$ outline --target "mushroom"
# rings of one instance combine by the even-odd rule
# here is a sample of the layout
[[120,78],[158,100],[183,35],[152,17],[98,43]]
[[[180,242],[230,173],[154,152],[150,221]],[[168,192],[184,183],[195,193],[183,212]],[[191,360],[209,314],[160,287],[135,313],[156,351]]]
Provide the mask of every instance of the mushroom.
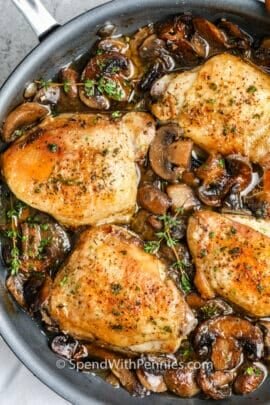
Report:
[[268,363],[270,360],[270,321],[265,320],[261,320],[259,323],[259,325],[261,328],[263,332],[264,338],[264,361],[265,359]]
[[167,194],[171,200],[172,208],[176,213],[180,208],[180,210],[187,211],[200,207],[200,203],[196,197],[195,196],[192,189],[185,184],[172,184],[174,185],[169,185],[166,190]]
[[205,51],[203,48],[203,43],[198,41],[198,38],[196,38],[189,40],[193,32],[193,28],[191,23],[191,19],[185,15],[173,18],[157,25],[157,29],[158,37],[165,41],[168,48],[173,54],[177,59],[179,63],[184,63],[186,67],[188,65],[193,65],[198,63],[201,55],[205,56]]
[[263,354],[263,335],[259,327],[246,320],[235,316],[230,315],[226,316],[223,316],[208,320],[200,324],[196,331],[194,343],[197,351],[201,356],[208,356],[211,352],[210,348],[217,343],[216,342],[217,338],[228,339],[230,338],[235,340],[239,343],[239,347],[241,347],[245,350],[246,354],[249,358],[253,358],[260,359]]
[[153,26],[154,25],[147,25],[147,26],[140,28],[132,37],[130,41],[130,46],[129,46],[131,58],[133,62],[138,70],[139,75],[141,71],[144,71],[144,64],[140,57],[139,53],[139,49],[146,38],[154,33]]
[[181,397],[188,398],[192,397],[196,395],[201,391],[197,383],[196,378],[198,371],[195,367],[195,363],[191,362],[185,365],[180,368],[166,370],[163,376],[166,385],[170,391],[177,395]]
[[198,316],[202,318],[203,319],[207,319],[212,318],[217,316],[228,315],[232,314],[233,310],[231,306],[226,302],[219,298],[215,298],[207,301],[201,307],[199,311]]
[[251,37],[249,36],[239,28],[239,26],[223,18],[222,18],[218,25],[219,29],[220,28],[226,33],[228,46],[233,47],[241,48],[245,50],[249,49],[251,44]]
[[234,391],[238,394],[244,395],[249,394],[257,390],[262,384],[266,378],[268,373],[266,368],[263,364],[258,362],[252,363],[245,363],[241,368],[239,373],[234,382]]
[[29,102],[20,105],[10,113],[7,117],[3,126],[2,137],[5,142],[11,142],[23,134],[23,130],[34,124],[38,121],[45,117],[49,112],[48,108],[35,102]]
[[269,37],[265,37],[267,38],[264,38],[260,44],[260,45],[253,53],[253,58],[255,62],[255,63],[264,68],[268,71],[270,67],[270,39]]
[[144,185],[138,189],[138,197],[137,195],[138,204],[143,208],[157,215],[162,215],[166,213],[170,205],[170,201],[167,195],[163,192],[158,189],[158,188],[151,185]]
[[19,305],[25,309],[27,309],[27,306],[24,295],[24,286],[26,279],[25,275],[21,273],[18,273],[18,274],[14,276],[12,275],[7,278],[6,282],[6,286],[8,290],[12,296]]
[[30,99],[34,98],[37,92],[38,88],[37,83],[33,82],[31,82],[25,87],[24,94],[24,98],[26,99]]
[[[175,152],[175,147],[178,148],[174,143],[180,142],[181,144],[180,150],[182,150],[182,139],[180,139],[182,132],[178,126],[174,124],[167,124],[159,128],[155,137],[150,147],[149,156],[151,166],[154,172],[162,178],[169,181],[173,182],[177,180],[181,175],[185,169],[185,167],[178,166],[173,163],[170,159],[176,162],[176,154],[177,153],[172,153],[172,148],[173,148]],[[185,158],[183,163],[187,163],[187,158]],[[181,160],[177,161],[181,163]],[[171,151],[170,156],[169,151]]]
[[64,91],[69,97],[75,99],[78,95],[78,89],[77,84],[79,80],[79,75],[77,71],[71,67],[66,67],[60,71],[60,76],[61,80],[64,84],[64,88],[63,86]]
[[130,60],[125,56],[117,52],[108,52],[91,58],[82,74],[82,80],[85,85],[80,87],[79,94],[82,101],[89,107],[95,109],[109,109],[111,100],[120,102],[127,101],[131,93],[131,89],[126,80],[133,76],[133,66]]
[[162,375],[155,375],[150,373],[146,371],[142,368],[138,368],[136,372],[138,378],[141,384],[149,391],[159,393],[167,391],[167,387],[164,381],[164,379]]
[[232,393],[232,390],[230,384],[235,378],[235,373],[231,371],[214,371],[212,366],[210,362],[203,362],[198,374],[197,378],[197,382],[199,386],[206,395],[213,399],[217,400],[221,400],[230,397]]
[[252,166],[246,157],[241,156],[241,155],[234,154],[226,157],[226,166],[228,173],[232,178],[233,176],[234,181],[239,187],[239,189],[243,191],[244,190],[249,186],[252,181],[253,177],[252,176],[253,170]]
[[59,102],[61,94],[60,86],[51,84],[50,86],[40,88],[36,94],[34,100],[35,102],[47,105],[55,105]]
[[214,50],[219,50],[226,49],[228,46],[227,42],[227,38],[224,32],[222,31],[211,22],[203,18],[197,17],[193,19],[193,24],[195,29],[201,37],[205,39],[207,41],[211,48],[214,48]]
[[108,38],[103,40],[98,43],[98,50],[101,50],[105,52],[118,52],[124,54],[125,54],[129,47],[129,45],[121,40],[119,40],[111,38]]
[[93,343],[86,344],[86,346],[89,357],[108,361],[110,367],[112,372],[117,378],[120,382],[123,387],[126,388],[129,393],[136,396],[143,396],[147,394],[147,390],[142,386],[135,373],[128,369],[124,361],[126,359],[119,355],[106,349],[98,346]]
[[102,38],[107,38],[105,37],[111,36],[115,33],[116,29],[116,28],[115,24],[114,24],[109,21],[107,21],[102,27],[101,26],[97,32],[97,35]]
[[242,352],[241,348],[236,340],[232,338],[227,338],[217,337],[215,342],[212,346],[211,360],[216,371],[217,370],[230,370],[234,369],[241,364],[242,360]]
[[132,231],[133,231],[140,236],[143,240],[148,241],[157,240],[156,231],[148,220],[151,215],[150,213],[144,210],[140,209],[133,217],[130,224]]
[[62,227],[55,223],[50,223],[50,222],[42,224],[25,222],[21,224],[21,232],[22,240],[21,257],[20,261],[21,265],[20,271],[28,273],[33,271],[40,272],[44,272],[48,269],[52,269],[62,262],[66,254],[70,249],[70,242],[69,237]]
[[196,176],[202,180],[203,180],[203,184],[197,189],[198,196],[203,203],[209,206],[218,207],[222,205],[222,201],[225,196],[233,184],[232,180],[228,176],[226,171],[224,159],[219,155],[210,155],[205,163],[196,170]]
[[60,356],[69,360],[80,360],[87,357],[88,356],[88,352],[86,347],[78,342],[79,341],[75,340],[69,336],[61,334],[53,338],[53,339],[50,346],[54,353],[55,353]]

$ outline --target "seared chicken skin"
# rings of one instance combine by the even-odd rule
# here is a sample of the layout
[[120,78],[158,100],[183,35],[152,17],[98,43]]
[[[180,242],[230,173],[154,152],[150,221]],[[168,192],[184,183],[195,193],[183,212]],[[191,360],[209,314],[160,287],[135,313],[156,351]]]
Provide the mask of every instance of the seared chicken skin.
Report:
[[89,114],[64,114],[54,118],[48,118],[12,145],[2,156],[2,173],[9,187],[18,198],[34,208],[50,214],[63,224],[69,226],[92,225],[107,222],[128,222],[134,211],[136,202],[137,184],[136,161],[144,157],[155,134],[155,126],[153,118],[147,113],[127,113],[121,120],[112,120],[109,116]]
[[157,103],[152,106],[153,113],[161,120],[174,120],[183,128],[185,135],[190,138],[198,145],[210,153],[220,153],[225,155],[236,153],[246,156],[254,163],[264,163],[270,149],[270,76],[251,64],[238,57],[228,54],[222,54],[212,58],[199,68],[182,73],[167,75],[156,82],[151,92],[160,98]]
[[167,353],[174,352],[178,348],[182,338],[186,336],[196,324],[193,314],[186,303],[181,293],[176,287],[173,281],[167,278],[165,265],[156,257],[144,252],[139,238],[125,229],[114,225],[104,225],[83,232],[73,252],[66,263],[57,275],[52,288],[48,305],[49,312],[52,317],[59,325],[62,330],[77,338],[95,340],[102,344],[118,350],[124,350],[136,352],[158,352]]
[[218,295],[236,305],[250,315],[256,317],[270,316],[270,229],[269,222],[245,217],[224,215],[209,211],[202,211],[197,213],[190,219],[187,234],[188,242],[196,267],[195,285],[204,298],[210,299]]

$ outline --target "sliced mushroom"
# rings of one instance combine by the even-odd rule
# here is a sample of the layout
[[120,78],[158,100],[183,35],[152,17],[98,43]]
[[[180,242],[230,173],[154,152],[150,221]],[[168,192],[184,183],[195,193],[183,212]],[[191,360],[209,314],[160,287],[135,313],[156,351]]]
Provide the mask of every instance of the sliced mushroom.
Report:
[[45,117],[49,112],[48,108],[39,104],[35,102],[30,102],[28,103],[24,103],[19,106],[8,115],[4,124],[3,128],[2,137],[5,142],[11,142],[23,134],[23,130],[31,125],[35,124],[38,121]]
[[40,272],[44,272],[48,269],[51,269],[58,265],[64,258],[66,254],[70,249],[70,241],[68,235],[61,226],[55,223],[49,223],[41,224],[25,222],[21,226],[22,241],[21,264],[21,271],[26,272],[31,272],[35,271]]
[[270,360],[270,321],[264,320],[263,320],[259,322],[259,326],[260,326],[263,332],[264,336],[264,361],[265,359],[268,363]]
[[80,86],[79,94],[81,99],[88,107],[96,109],[106,109],[110,108],[110,100],[112,100],[120,102],[127,101],[131,92],[131,87],[127,84],[127,80],[133,75],[133,66],[130,60],[125,56],[117,52],[108,52],[91,58],[82,74],[82,81],[84,82],[84,86]]
[[123,42],[123,41],[111,38],[108,38],[103,40],[98,43],[98,49],[103,51],[106,52],[119,52],[125,54],[129,47],[128,43]]
[[198,371],[195,367],[194,363],[190,362],[180,368],[168,370],[165,371],[164,375],[164,379],[165,383],[170,391],[177,395],[181,397],[188,398],[192,397],[198,394],[200,390],[196,380],[196,376]]
[[101,27],[100,27],[96,34],[102,38],[110,36],[114,34],[116,30],[116,28],[115,24],[114,24],[109,21],[108,21]]
[[220,179],[224,178],[226,175],[225,161],[224,160],[220,155],[210,155],[204,164],[201,165],[196,171],[196,176],[202,180],[203,180],[204,185],[208,186],[209,185],[214,184],[220,181]]
[[211,319],[200,324],[196,331],[194,343],[196,349],[200,355],[205,356],[209,355],[211,347],[216,341],[217,337],[220,337],[224,339],[232,338],[239,342],[240,346],[244,349],[248,357],[259,359],[263,356],[263,334],[259,327],[244,319],[230,315]]
[[191,158],[193,146],[193,142],[191,140],[187,139],[181,139],[177,141],[172,143],[168,148],[168,158],[170,162],[174,164],[186,168],[184,169],[189,169],[191,165]]
[[198,313],[198,316],[203,319],[207,319],[212,318],[217,316],[228,315],[232,314],[233,310],[231,306],[226,302],[219,298],[217,298],[209,300],[202,305]]
[[195,196],[192,189],[185,184],[174,184],[169,186],[168,186],[166,190],[169,197],[171,199],[172,205],[173,210],[176,212],[180,209],[180,210],[187,211],[200,207],[200,203],[196,197]]
[[239,28],[239,26],[223,18],[219,23],[218,26],[220,28],[226,33],[228,46],[233,47],[235,47],[245,49],[249,49],[251,44],[251,40],[250,36],[249,36]]
[[45,105],[51,105],[55,106],[59,101],[60,100],[61,92],[60,87],[52,84],[48,87],[43,87],[39,89],[35,96],[34,101]]
[[29,99],[33,99],[35,96],[37,92],[38,88],[36,83],[34,82],[30,82],[26,87],[24,91],[24,98]]
[[179,140],[182,133],[180,129],[177,125],[171,124],[161,126],[157,132],[156,136],[150,147],[149,156],[151,166],[155,173],[164,179],[172,182],[178,179],[184,171],[184,167],[176,167],[169,159],[168,151],[170,146],[171,145],[178,140]]
[[157,215],[161,215],[165,214],[170,206],[170,201],[167,195],[158,189],[158,188],[151,185],[147,185],[140,187],[138,190],[138,195],[137,197],[139,205],[143,208]]
[[136,372],[138,378],[141,384],[149,391],[159,393],[167,391],[167,387],[164,381],[164,379],[162,375],[155,375],[150,373],[146,371],[142,368],[139,368]]
[[153,29],[153,25],[149,25],[139,29],[131,39],[130,42],[130,50],[131,58],[133,62],[136,66],[138,70],[138,73],[143,70],[144,65],[143,62],[140,57],[139,53],[139,49],[146,38],[153,34],[154,30]]
[[240,371],[234,382],[234,391],[238,394],[244,395],[249,394],[257,390],[262,384],[266,378],[268,373],[266,367],[262,363],[256,362],[254,363],[247,363],[242,366]]
[[234,369],[239,366],[242,361],[242,352],[241,348],[236,340],[232,338],[227,338],[217,337],[215,342],[212,347],[211,360],[216,371],[217,370],[229,370]]
[[6,281],[6,286],[8,290],[18,304],[22,307],[26,309],[27,309],[27,307],[24,295],[24,286],[26,279],[25,274],[24,276],[21,272],[17,275],[13,276],[9,276]]
[[87,357],[88,356],[88,352],[86,347],[78,342],[79,341],[75,340],[69,336],[65,335],[58,335],[52,340],[51,345],[51,349],[52,349],[54,353],[69,360],[80,360]]
[[253,56],[255,63],[262,67],[266,68],[266,70],[269,70],[270,66],[270,38],[268,37],[267,37],[263,39],[259,47],[253,52]]
[[151,215],[150,213],[144,210],[139,210],[133,217],[130,225],[132,230],[140,236],[143,240],[148,241],[156,240],[157,238],[156,233],[156,229],[152,227],[152,226],[148,220]]
[[201,296],[194,292],[192,292],[186,296],[186,300],[190,308],[196,311],[200,309],[205,303],[206,302]]
[[64,91],[69,97],[75,99],[78,95],[78,88],[77,84],[79,80],[79,75],[77,71],[71,67],[63,68],[60,72],[60,76],[61,80],[64,84]]
[[203,364],[199,371],[197,378],[197,382],[199,386],[206,395],[213,399],[218,400],[222,400],[227,398],[231,396],[232,390],[230,385],[235,377],[235,373],[231,371],[213,371],[213,368],[210,362],[201,363]]
[[226,157],[226,167],[230,176],[234,178],[235,183],[238,185],[240,190],[244,190],[249,186],[252,181],[252,174],[253,170],[252,166],[248,160],[248,159],[240,155],[230,155]]
[[221,49],[226,49],[228,46],[227,42],[227,38],[224,32],[222,31],[212,23],[204,18],[199,18],[199,17],[193,19],[193,24],[195,29],[199,34],[199,35],[207,41],[212,48],[220,50]]
[[145,396],[147,393],[146,389],[141,384],[137,378],[135,373],[134,373],[126,367],[123,356],[121,356],[111,351],[105,349],[94,344],[88,344],[86,345],[88,352],[88,356],[94,358],[110,361],[111,370],[118,379],[123,387],[125,387],[130,394],[137,396]]

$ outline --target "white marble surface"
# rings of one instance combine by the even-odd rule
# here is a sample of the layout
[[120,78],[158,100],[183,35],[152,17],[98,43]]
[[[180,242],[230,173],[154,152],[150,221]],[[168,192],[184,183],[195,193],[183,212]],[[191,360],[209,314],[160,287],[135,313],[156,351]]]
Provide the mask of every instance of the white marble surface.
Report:
[[[0,405],[35,405],[39,404],[46,405],[68,405],[68,403],[53,392],[32,375],[17,359],[0,337]],[[31,29],[13,4],[11,0],[0,0],[0,55],[1,59],[0,80],[0,86],[3,82],[20,61],[38,42]],[[67,21],[71,18],[95,6],[106,2],[106,0],[43,0],[42,2],[60,23]],[[89,400],[89,405],[94,405],[93,401]]]

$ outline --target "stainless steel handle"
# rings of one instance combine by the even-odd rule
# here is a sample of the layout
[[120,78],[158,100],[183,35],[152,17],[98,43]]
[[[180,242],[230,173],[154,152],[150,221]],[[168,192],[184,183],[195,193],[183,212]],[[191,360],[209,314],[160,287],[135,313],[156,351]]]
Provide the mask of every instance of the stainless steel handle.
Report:
[[31,26],[33,30],[40,40],[44,38],[48,33],[59,26],[57,22],[51,15],[43,5],[40,0],[12,0],[13,2],[21,12],[24,16]]

